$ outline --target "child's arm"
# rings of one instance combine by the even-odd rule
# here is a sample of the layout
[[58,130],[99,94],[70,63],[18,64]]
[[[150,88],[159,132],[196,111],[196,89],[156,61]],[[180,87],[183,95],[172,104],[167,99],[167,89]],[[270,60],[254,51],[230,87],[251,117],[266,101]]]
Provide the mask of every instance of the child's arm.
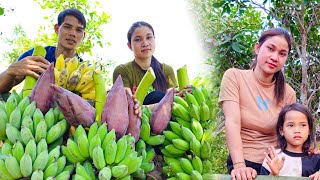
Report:
[[309,176],[309,178],[310,178],[314,180],[320,180],[320,171],[317,171],[317,172]]
[[282,157],[281,160],[279,159],[275,150],[273,146],[272,145],[269,149],[268,147],[269,154],[265,152],[264,152],[266,160],[267,165],[269,166],[271,171],[270,174],[270,175],[277,176],[279,175],[279,173],[283,166],[284,165],[285,157]]

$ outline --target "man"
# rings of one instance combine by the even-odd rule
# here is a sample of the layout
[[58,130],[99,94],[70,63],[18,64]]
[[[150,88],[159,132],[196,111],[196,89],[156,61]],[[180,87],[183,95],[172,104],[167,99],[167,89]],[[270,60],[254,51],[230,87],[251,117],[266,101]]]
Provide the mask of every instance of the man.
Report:
[[67,9],[58,14],[58,23],[54,25],[54,29],[58,36],[58,41],[56,47],[50,46],[45,47],[47,53],[45,58],[38,56],[32,56],[33,49],[30,50],[22,54],[19,58],[17,62],[11,64],[5,71],[0,74],[0,93],[4,93],[9,91],[16,85],[22,82],[27,75],[39,78],[39,73],[43,73],[53,61],[54,64],[57,58],[60,54],[64,54],[64,58],[71,58],[79,55],[76,53],[76,49],[80,44],[85,36],[86,20],[84,16],[79,10],[75,9]]

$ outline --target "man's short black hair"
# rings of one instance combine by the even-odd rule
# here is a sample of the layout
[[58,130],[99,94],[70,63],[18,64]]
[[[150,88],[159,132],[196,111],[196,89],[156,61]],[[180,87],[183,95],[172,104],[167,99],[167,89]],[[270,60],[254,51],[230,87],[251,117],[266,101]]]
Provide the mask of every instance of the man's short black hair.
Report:
[[68,9],[67,9],[61,12],[58,16],[58,24],[59,26],[63,23],[66,16],[70,15],[76,17],[81,24],[82,24],[84,29],[86,28],[86,20],[83,14],[83,13],[76,9],[70,8]]

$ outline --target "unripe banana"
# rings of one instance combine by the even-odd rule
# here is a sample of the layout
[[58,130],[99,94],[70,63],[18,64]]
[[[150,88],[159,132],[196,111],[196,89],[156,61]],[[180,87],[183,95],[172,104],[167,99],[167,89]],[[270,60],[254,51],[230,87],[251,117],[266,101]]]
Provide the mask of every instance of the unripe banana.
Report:
[[136,144],[136,150],[137,152],[141,150],[142,149],[146,149],[146,145],[145,141],[144,141],[141,139],[140,138]]
[[176,155],[182,155],[186,152],[177,148],[172,144],[169,145],[165,146],[165,148],[167,151],[168,152],[171,154]]
[[186,121],[178,117],[176,117],[175,120],[176,120],[179,125],[180,123],[180,125],[185,127],[191,129],[191,122],[190,121]]
[[57,147],[57,146],[61,146],[63,142],[63,137],[62,136],[60,137],[56,140],[50,144],[48,146],[48,151],[50,151]]
[[117,150],[115,160],[115,161],[113,162],[118,163],[123,159],[126,152],[127,146],[127,141],[126,136],[122,136],[117,142]]
[[[41,120],[44,120],[44,116],[40,109],[38,108],[36,108],[33,115],[33,129],[36,130],[37,125],[38,125]],[[26,115],[25,117],[30,116],[28,117],[32,117],[32,116]],[[35,131],[34,133],[35,136]]]
[[95,166],[98,170],[100,170],[106,166],[106,164],[102,148],[98,145],[93,149],[92,154],[92,156],[93,162]]
[[11,113],[14,111],[18,104],[17,100],[13,94],[11,94],[8,98],[5,104],[5,108],[7,116],[10,117]]
[[36,158],[33,164],[33,171],[40,170],[44,170],[45,167],[48,161],[49,155],[48,156],[48,151],[46,150],[44,151],[42,151]]
[[119,165],[117,166],[113,166],[111,170],[112,174],[113,177],[117,178],[121,178],[125,177],[128,173],[128,167],[124,165]]
[[204,101],[205,103],[205,98],[201,90],[201,89],[198,88],[194,86],[192,86],[192,94],[195,98],[198,103],[198,105],[201,105]]
[[193,119],[191,122],[191,129],[197,140],[200,141],[202,140],[203,134],[204,132],[202,127],[199,121]]
[[174,173],[178,173],[183,172],[185,171],[182,169],[180,161],[177,162],[173,161],[168,164],[171,168]]
[[21,133],[22,142],[26,145],[29,141],[30,139],[34,139],[34,137],[32,133],[29,128],[22,126],[21,128],[20,135]]
[[192,164],[188,159],[184,158],[180,158],[181,168],[183,169],[185,173],[190,175],[193,170],[194,170]]
[[146,179],[146,176],[144,170],[141,168],[137,168],[139,169],[131,174],[135,180],[136,178],[139,179]]
[[96,122],[95,122],[90,126],[88,134],[88,139],[89,143],[91,143],[91,139],[97,134],[98,127],[98,123]]
[[92,166],[92,163],[87,160],[87,162],[86,160],[83,164],[83,166],[86,170],[89,175],[90,175],[91,179],[93,179],[94,180],[96,176],[94,172],[94,170]]
[[205,141],[203,141],[203,143],[201,145],[201,153],[200,155],[201,159],[205,160],[210,158],[211,156],[211,151],[209,142]]
[[30,103],[25,109],[23,113],[22,118],[23,118],[28,115],[31,117],[33,117],[34,114],[36,110],[36,102],[34,101]]
[[124,165],[128,167],[128,174],[130,174],[134,172],[141,166],[142,162],[142,157],[137,157],[137,152],[133,152],[131,153],[122,160],[118,165]]
[[153,136],[149,136],[151,137],[145,142],[148,144],[154,146],[158,145],[163,144],[164,140],[165,140],[165,136],[163,135],[157,135]]
[[140,134],[140,138],[145,141],[146,141],[150,138],[150,134],[151,130],[150,124],[142,119],[141,129]]
[[86,179],[81,176],[77,174],[76,173],[73,177],[74,180],[84,180]]
[[56,174],[58,169],[58,164],[56,161],[52,163],[45,169],[44,174],[44,179],[48,179],[47,178],[52,176],[53,178]]
[[43,151],[48,150],[48,146],[45,139],[41,139],[37,145],[37,155],[38,155]]
[[47,126],[47,130],[49,130],[55,123],[55,119],[54,115],[53,108],[50,108],[48,112],[45,114],[44,118]]
[[[100,136],[101,135],[97,134],[90,140],[92,141],[89,141],[89,151],[91,157],[92,157],[92,153],[93,149],[97,146],[101,146],[101,141]],[[87,139],[89,140],[89,138]]]
[[201,143],[195,138],[193,138],[190,142],[190,149],[193,154],[200,157],[201,149]]
[[180,157],[182,155],[180,154],[173,154],[169,153],[166,149],[162,149],[161,152],[164,156],[169,157],[174,157],[172,158],[176,157]]
[[99,172],[98,176],[99,180],[110,180],[112,176],[112,173],[110,168],[109,167],[105,167]]
[[85,160],[85,157],[82,156],[79,149],[77,145],[74,141],[69,138],[67,141],[67,147],[70,153],[76,158],[78,162],[81,162]]
[[19,130],[20,130],[21,124],[21,112],[19,107],[16,107],[12,113],[10,114],[9,119],[9,123],[13,126],[17,128]]
[[22,119],[21,126],[21,127],[25,127],[28,128],[31,132],[34,138],[35,131],[34,133],[34,128],[33,121],[30,116],[26,116]]
[[27,177],[31,176],[32,172],[32,160],[30,155],[29,155],[26,151],[20,160],[20,170],[23,177]]
[[68,171],[63,171],[63,172],[58,174],[55,178],[55,180],[69,180],[70,176],[70,172]]
[[112,130],[108,132],[104,139],[102,143],[102,148],[105,149],[106,149],[106,146],[108,142],[112,139],[115,139],[116,138],[115,129],[112,129]]
[[179,173],[177,173],[176,176],[178,180],[191,180],[191,176],[185,173],[181,172]]
[[201,174],[203,171],[203,166],[202,161],[198,156],[194,156],[192,159],[192,164],[193,168],[199,172]]
[[169,180],[167,179],[172,179],[172,178],[175,174],[174,173],[169,165],[165,166],[162,167],[162,172],[167,178],[165,179]]
[[115,139],[116,138],[112,139],[108,142],[104,151],[105,159],[107,164],[111,164],[114,163],[116,157],[117,149],[117,144],[115,140]]
[[146,158],[142,161],[145,162],[151,162],[154,158],[156,153],[155,152],[154,148],[151,148],[151,149],[147,151],[146,156]]
[[75,131],[73,135],[74,141],[77,142],[78,142],[78,137],[82,135],[85,135],[87,137],[86,131],[85,130],[81,124],[79,125],[78,126]]
[[20,172],[20,167],[18,162],[14,156],[9,155],[8,158],[5,159],[5,166],[8,171],[11,175],[13,177],[16,179],[18,179],[22,177],[21,170]]
[[22,142],[22,140],[20,132],[17,128],[8,123],[6,125],[6,132],[7,136],[11,143],[16,143],[14,142],[18,141]]
[[6,142],[2,144],[1,149],[1,154],[4,155],[11,155],[12,153],[12,145]]
[[25,152],[27,152],[30,156],[32,160],[32,162],[34,162],[37,156],[37,147],[34,139],[31,139],[28,143],[25,148]]
[[203,163],[203,174],[207,173],[211,173],[212,169],[211,171],[212,165],[212,163],[208,160],[204,160]]
[[210,117],[210,110],[208,105],[204,102],[203,102],[200,107],[200,120],[203,121],[207,121]]
[[179,104],[183,106],[184,108],[188,109],[189,107],[188,103],[181,97],[179,96],[174,96],[174,102]]
[[107,129],[107,125],[105,121],[102,125],[100,125],[97,131],[97,134],[99,134],[101,142],[103,142],[105,137],[107,134],[108,130]]
[[173,102],[172,111],[172,112],[175,117],[179,117],[183,119],[183,120],[190,121],[190,118],[188,110],[181,105],[177,103]]
[[58,123],[52,126],[48,131],[46,136],[46,140],[48,144],[52,143],[53,142],[59,138],[61,133],[61,129],[62,131],[61,126],[59,121]]
[[66,119],[64,119],[60,120],[57,124],[61,125],[60,126],[60,136],[59,137],[63,136],[67,130],[68,126],[68,123]]
[[20,143],[22,142],[17,141],[13,146],[12,150],[12,154],[19,163],[21,159],[24,154],[24,148],[22,144]]
[[5,163],[3,159],[0,159],[0,178],[7,179],[14,179],[14,177],[10,174],[5,165]]
[[60,174],[63,170],[66,164],[66,157],[64,156],[60,156],[62,157],[58,158],[57,163],[58,163],[57,174]]
[[43,180],[43,171],[41,170],[36,170],[32,173],[31,180]]
[[190,142],[193,138],[196,138],[192,131],[188,128],[184,127],[180,128],[182,129],[182,135],[186,141]]
[[181,137],[182,137],[181,126],[179,123],[172,121],[169,122],[171,128],[174,133]]
[[5,110],[1,109],[0,110],[0,118],[1,116],[0,125],[0,140],[5,140],[6,138],[6,124],[7,124],[9,120],[8,121],[8,116],[6,114]]
[[19,103],[18,106],[20,109],[22,116],[26,108],[30,103],[29,97],[27,97],[23,98]]
[[90,156],[89,147],[89,143],[86,135],[85,134],[81,134],[78,138],[78,147],[82,156],[85,158],[89,158]]
[[199,109],[196,105],[192,104],[188,107],[190,108],[188,109],[190,117],[198,121],[200,121],[200,107]]
[[63,172],[66,171],[67,171],[71,174],[69,175],[73,174],[73,173],[75,169],[74,164],[69,164],[71,165],[68,165],[64,167]]
[[200,107],[196,99],[193,94],[186,92],[185,95],[185,100],[188,104],[190,106],[192,104],[196,105],[199,109]]
[[35,137],[36,142],[38,142],[42,139],[45,139],[47,134],[47,126],[44,120],[41,120],[37,126],[36,128]]
[[179,139],[175,139],[173,140],[172,141],[173,145],[177,148],[183,151],[186,151],[190,149],[189,142],[185,141],[187,140]]
[[165,135],[165,137],[168,141],[172,141],[174,139],[178,139],[183,138],[179,136],[173,132],[168,130],[164,131],[163,130],[163,134]]
[[[46,169],[47,169],[49,165],[53,163],[55,161],[57,161],[60,156],[60,146],[58,146],[49,152],[49,156],[47,164],[45,168]],[[58,162],[57,163],[58,165]]]
[[81,176],[85,179],[87,180],[91,180],[91,179],[90,175],[89,175],[84,167],[79,163],[77,163],[76,168],[76,174],[80,175]]
[[77,162],[77,159],[71,154],[66,146],[61,146],[61,148],[62,152],[69,162],[73,163]]

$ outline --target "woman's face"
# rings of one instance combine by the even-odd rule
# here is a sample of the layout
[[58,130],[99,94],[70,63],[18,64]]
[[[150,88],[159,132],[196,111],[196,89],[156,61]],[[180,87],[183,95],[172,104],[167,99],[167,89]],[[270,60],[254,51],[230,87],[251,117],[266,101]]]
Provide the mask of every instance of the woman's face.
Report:
[[155,50],[155,39],[151,29],[145,26],[141,26],[141,27],[136,28],[132,35],[131,40],[130,44],[129,42],[128,45],[129,49],[132,50],[136,59],[145,59],[150,58],[153,54]]
[[305,114],[295,110],[291,110],[286,113],[285,118],[282,129],[280,129],[280,134],[285,137],[285,138],[287,142],[287,146],[286,150],[293,152],[301,153],[303,144],[305,143],[308,138],[310,134],[309,129],[308,119]]
[[259,43],[256,43],[255,47],[255,51],[257,59],[257,64],[255,68],[257,68],[266,75],[272,75],[280,70],[281,70],[285,63],[288,56],[289,51],[289,47],[287,42],[285,38],[281,36],[273,36],[268,38],[265,42],[260,45]]

